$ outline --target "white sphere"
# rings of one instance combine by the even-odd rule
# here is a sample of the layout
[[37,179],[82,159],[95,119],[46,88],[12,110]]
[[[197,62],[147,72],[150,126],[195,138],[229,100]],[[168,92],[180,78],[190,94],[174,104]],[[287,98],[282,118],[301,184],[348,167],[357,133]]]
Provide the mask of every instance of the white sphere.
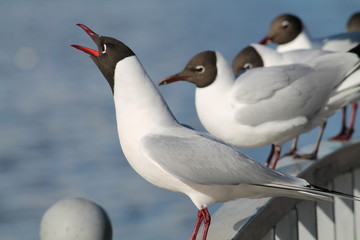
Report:
[[112,240],[112,228],[110,220],[104,209],[95,203],[83,198],[66,198],[56,203],[46,211],[42,219],[40,229],[40,240]]

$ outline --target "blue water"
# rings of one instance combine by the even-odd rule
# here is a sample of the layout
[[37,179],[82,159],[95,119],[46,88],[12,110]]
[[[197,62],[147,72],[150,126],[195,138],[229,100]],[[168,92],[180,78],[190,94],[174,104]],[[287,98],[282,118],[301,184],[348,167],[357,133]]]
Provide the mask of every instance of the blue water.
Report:
[[[1,0],[0,5],[0,168],[0,239],[13,240],[38,239],[40,219],[47,208],[60,199],[70,196],[86,197],[100,204],[107,210],[113,223],[114,239],[187,239],[190,235],[196,216],[196,209],[186,196],[159,189],[146,182],[129,167],[120,149],[116,129],[113,102],[111,92],[105,80],[91,60],[85,55],[68,45],[77,44],[93,47],[93,42],[75,23],[84,23],[100,34],[115,37],[125,42],[135,51],[155,83],[167,76],[178,72],[193,55],[203,50],[212,49],[220,51],[230,61],[240,49],[253,42],[257,42],[266,34],[269,22],[277,15],[286,12],[295,13],[302,17],[313,36],[324,36],[344,31],[347,18],[359,8],[358,0],[319,0],[290,1],[276,0],[262,1],[258,0],[246,1],[230,0],[226,1],[198,0],[167,1],[163,0],[134,0],[130,1],[108,0],[103,1],[87,0],[72,1],[16,0]],[[179,121],[190,125],[199,130],[203,130],[197,118],[194,106],[194,86],[183,82],[159,88]],[[255,149],[243,149],[243,151],[257,160],[263,162],[269,147]],[[339,128],[339,114],[331,119],[325,138],[335,134]],[[301,145],[313,142],[316,130],[301,139]]]

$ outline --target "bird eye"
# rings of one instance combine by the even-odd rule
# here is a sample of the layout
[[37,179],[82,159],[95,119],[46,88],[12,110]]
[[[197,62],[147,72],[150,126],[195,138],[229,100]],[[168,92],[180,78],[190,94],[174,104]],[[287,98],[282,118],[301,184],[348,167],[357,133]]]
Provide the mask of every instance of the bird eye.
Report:
[[248,62],[244,64],[243,67],[245,69],[249,69],[253,68],[253,64],[252,64]]
[[284,28],[287,28],[289,25],[289,21],[285,20],[281,22],[281,26]]
[[102,50],[102,54],[105,54],[107,49],[107,48],[106,44],[103,44]]
[[201,65],[195,67],[195,72],[202,73],[205,71],[205,67]]

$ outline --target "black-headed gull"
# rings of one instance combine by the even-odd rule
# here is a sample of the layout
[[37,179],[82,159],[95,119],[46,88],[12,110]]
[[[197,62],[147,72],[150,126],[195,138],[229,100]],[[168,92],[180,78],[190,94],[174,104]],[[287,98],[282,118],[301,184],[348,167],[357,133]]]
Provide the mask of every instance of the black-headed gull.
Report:
[[96,43],[98,51],[77,45],[72,46],[89,54],[92,59],[106,78],[112,90],[114,99],[119,137],[122,149],[128,161],[137,173],[151,183],[161,188],[185,194],[190,198],[198,209],[198,219],[190,240],[195,240],[202,221],[204,221],[204,226],[202,239],[205,240],[210,223],[210,216],[207,207],[213,203],[228,201],[239,198],[260,198],[272,196],[284,196],[305,199],[313,199],[332,200],[334,196],[360,200],[360,198],[338,193],[312,186],[306,180],[284,174],[263,166],[235,149],[231,146],[209,135],[192,130],[182,126],[176,120],[162,97],[144,69],[133,51],[123,43],[113,38],[101,36],[97,34],[84,25],[79,24]]
[[318,49],[333,51],[341,51],[345,52],[353,48],[360,43],[360,32],[342,33],[334,35],[316,39],[311,37],[309,33],[300,18],[294,15],[290,14],[284,14],[275,18],[272,22],[270,26],[269,31],[263,40],[259,42],[263,44],[269,43],[273,43],[278,44],[277,51],[281,52],[294,50],[299,49],[309,49],[313,48]]
[[359,64],[359,58],[356,54],[348,53],[334,53],[323,55],[312,59],[305,64],[295,64],[261,68],[253,68],[243,73],[236,79],[226,61],[219,52],[209,51],[204,51],[193,57],[181,72],[163,80],[159,84],[165,84],[181,80],[189,81],[196,85],[195,100],[196,110],[200,120],[207,131],[226,142],[237,146],[249,148],[261,147],[272,143],[273,147],[266,163],[269,164],[274,153],[275,155],[271,168],[275,167],[281,151],[281,144],[321,124],[324,120],[335,112],[334,108],[330,108],[325,105],[331,96],[335,94],[335,90]]
[[300,63],[298,64],[305,64],[310,61],[321,56],[333,52],[331,51],[325,51],[318,49],[307,49],[295,50],[284,52],[279,52],[265,45],[253,43],[240,51],[234,58],[232,62],[232,66],[233,72],[235,76],[239,74],[243,71],[251,68],[260,67],[264,67],[284,65]]
[[[243,71],[251,68],[275,66],[299,63],[302,64],[306,64],[316,58],[332,52],[315,49],[311,49],[297,50],[285,52],[279,52],[267,46],[254,43],[246,47],[237,54],[233,60],[232,65],[233,72],[236,76]],[[324,127],[325,122],[322,126],[314,149],[310,154],[296,154],[297,137],[293,143],[290,152],[284,155],[292,155],[296,158],[301,158],[316,159]],[[348,88],[358,89],[360,82],[360,71],[352,74],[343,82],[337,87],[337,91],[341,91]],[[348,94],[351,95],[351,99],[345,95],[341,95],[345,98],[343,103],[337,107],[342,107],[352,102],[345,102],[350,100],[356,102],[360,97],[360,93],[357,94],[353,92]],[[359,46],[349,51],[359,52]],[[314,79],[315,82],[318,79]]]
[[[347,51],[353,48],[360,43],[360,32],[353,32],[343,33],[316,39],[311,37],[301,19],[295,15],[289,14],[284,14],[275,18],[272,22],[268,33],[264,39],[259,43],[264,44],[271,42],[278,44],[277,51],[281,52],[302,49],[319,49],[333,51]],[[354,127],[357,110],[357,104],[355,101],[352,105],[352,111],[349,129],[346,125],[346,106],[343,110],[341,133],[329,139],[334,140],[349,140],[354,132]]]
[[357,13],[352,14],[350,18],[348,20],[347,24],[346,28],[347,26],[347,31],[350,32],[356,32],[360,31],[360,12],[355,12]]
[[72,46],[89,54],[92,59],[106,78],[113,92],[119,137],[122,149],[130,165],[143,177],[156,186],[173,191],[186,194],[193,202],[198,209],[198,220],[195,226],[191,239],[195,239],[202,220],[205,224],[202,239],[206,239],[207,231],[210,224],[210,215],[206,207],[213,203],[228,201],[239,198],[259,198],[271,196],[285,196],[306,199],[315,199],[330,200],[335,196],[359,200],[359,198],[329,191],[312,186],[305,180],[280,173],[261,165],[225,143],[204,133],[200,133],[182,126],[176,120],[134,53],[130,48],[123,43],[113,38],[101,36],[97,34],[84,25],[79,24],[96,43],[98,51],[77,45]]

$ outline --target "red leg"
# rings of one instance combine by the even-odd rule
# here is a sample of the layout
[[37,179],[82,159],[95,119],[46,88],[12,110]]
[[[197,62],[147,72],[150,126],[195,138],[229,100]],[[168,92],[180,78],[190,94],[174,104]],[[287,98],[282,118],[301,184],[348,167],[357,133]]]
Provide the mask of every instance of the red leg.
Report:
[[199,211],[203,212],[202,213],[203,218],[204,222],[204,227],[203,231],[202,240],[206,240],[208,231],[211,221],[211,217],[209,213],[207,208],[205,208]]
[[324,131],[327,123],[325,120],[321,126],[320,125],[320,130],[316,143],[315,147],[313,151],[313,152],[306,154],[296,154],[295,153],[294,158],[311,159],[317,159],[317,156],[323,134]]
[[274,154],[275,145],[272,144],[271,146],[271,150],[266,161],[264,165],[267,167],[269,166],[271,161]]
[[352,104],[352,110],[351,119],[348,131],[347,133],[348,137],[346,140],[349,140],[351,137],[354,131],[356,117],[357,113],[358,104],[359,103],[355,102],[353,103]]
[[339,134],[331,138],[328,139],[331,140],[339,141],[343,140],[345,133],[346,135],[347,130],[346,123],[347,107],[345,107],[347,106],[343,107],[342,120],[342,126],[341,130]]
[[297,150],[297,145],[299,137],[299,136],[295,138],[292,143],[290,151],[284,154],[282,157],[288,156],[292,156],[297,154],[296,153],[298,149]]
[[202,240],[206,240],[208,231],[211,221],[211,217],[209,213],[207,208],[205,208],[198,211],[198,218],[196,223],[192,234],[190,240],[196,240],[197,235],[202,222],[203,220],[204,222],[204,226],[203,231]]
[[274,169],[275,169],[278,161],[280,157],[281,150],[281,146],[277,146],[279,145],[275,146],[274,153],[274,160],[273,160],[271,168]]
[[199,210],[198,212],[198,216],[193,232],[191,236],[190,240],[196,240],[197,235],[202,222],[204,218],[203,217],[203,213],[201,211],[203,210]]

